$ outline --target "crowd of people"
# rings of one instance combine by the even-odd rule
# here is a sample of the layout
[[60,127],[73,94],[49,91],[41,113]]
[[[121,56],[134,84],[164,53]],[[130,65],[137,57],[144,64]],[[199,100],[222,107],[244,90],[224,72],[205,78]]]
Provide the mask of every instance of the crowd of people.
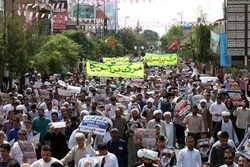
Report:
[[[16,167],[20,166],[27,167],[56,167],[63,166],[74,167],[91,166],[90,161],[82,161],[97,157],[103,157],[95,166],[112,167],[150,167],[154,166],[163,167],[175,166],[180,167],[236,167],[250,167],[250,154],[236,152],[236,148],[241,144],[248,134],[247,124],[250,123],[250,111],[247,100],[243,99],[241,106],[235,105],[224,91],[232,87],[226,75],[225,81],[210,81],[205,85],[201,82],[199,74],[193,76],[195,63],[183,62],[176,66],[147,68],[143,79],[136,82],[132,79],[125,78],[99,77],[87,77],[84,71],[69,72],[63,77],[56,74],[47,78],[36,72],[27,73],[23,82],[20,81],[9,89],[2,89],[2,94],[8,94],[8,98],[2,96],[0,100],[1,122],[2,129],[0,133],[0,150],[1,156],[0,167]],[[81,123],[87,115],[104,117],[108,118],[105,135],[96,134],[92,131],[88,132],[81,131]],[[135,141],[134,126],[135,122],[138,128],[155,129],[155,144],[150,146],[141,141]],[[80,93],[67,96],[60,95],[59,90],[66,89],[70,86],[80,87]],[[177,107],[181,102],[187,102],[189,107],[187,112],[180,114]],[[49,91],[49,98],[43,97],[38,91],[45,90]],[[35,157],[28,153],[28,148],[35,151]],[[38,142],[34,143],[33,140],[36,135],[40,135]],[[64,122],[66,127],[57,127],[59,122]],[[202,99],[194,100],[195,95],[201,95]],[[29,143],[32,147],[23,147],[24,143]],[[165,152],[166,148],[173,148],[172,152]],[[180,148],[178,155],[173,151]],[[38,88],[36,83],[42,83]],[[239,88],[242,83],[238,82]]]

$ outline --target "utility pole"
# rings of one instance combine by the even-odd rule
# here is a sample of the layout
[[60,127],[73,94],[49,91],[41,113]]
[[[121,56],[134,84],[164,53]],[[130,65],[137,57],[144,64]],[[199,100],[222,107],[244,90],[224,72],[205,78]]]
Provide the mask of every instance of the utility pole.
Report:
[[79,11],[80,7],[79,4],[79,0],[78,0],[77,5],[77,29],[79,25]]

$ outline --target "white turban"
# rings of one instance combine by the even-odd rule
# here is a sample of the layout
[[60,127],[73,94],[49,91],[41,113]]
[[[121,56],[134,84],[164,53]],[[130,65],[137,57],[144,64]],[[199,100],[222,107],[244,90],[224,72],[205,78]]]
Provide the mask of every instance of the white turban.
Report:
[[139,109],[137,108],[133,108],[131,111],[131,113],[136,112],[139,114]]
[[201,99],[200,101],[200,105],[202,102],[206,103],[206,100],[205,99]]
[[171,116],[171,112],[167,111],[166,111],[163,116],[165,117],[167,115]]
[[230,116],[230,112],[224,111],[222,112],[222,116]]
[[160,110],[156,110],[153,112],[153,116],[155,116],[157,114],[161,114],[162,116],[162,111]]

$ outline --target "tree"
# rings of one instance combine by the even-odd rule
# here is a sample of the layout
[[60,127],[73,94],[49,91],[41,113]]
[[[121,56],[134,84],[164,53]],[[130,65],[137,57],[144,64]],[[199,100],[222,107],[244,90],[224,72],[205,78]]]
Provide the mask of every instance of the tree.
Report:
[[178,39],[182,37],[182,28],[181,26],[175,27],[177,26],[172,26],[166,34],[162,36],[160,40],[161,42],[161,46],[162,50],[165,50],[163,51],[168,52],[168,50],[167,50],[170,45],[174,42],[174,40]]
[[152,46],[156,46],[159,39],[159,37],[158,33],[152,30],[147,30],[149,29],[145,30],[144,30],[142,34],[146,41],[147,41],[147,45],[149,46],[154,45]]
[[35,65],[39,71],[42,71],[48,74],[61,73],[65,73],[68,71],[72,71],[77,65],[78,61],[78,57],[80,50],[80,46],[77,44],[72,40],[62,34],[58,34],[60,35],[51,36],[49,40],[43,45],[40,51],[36,56],[35,60]]

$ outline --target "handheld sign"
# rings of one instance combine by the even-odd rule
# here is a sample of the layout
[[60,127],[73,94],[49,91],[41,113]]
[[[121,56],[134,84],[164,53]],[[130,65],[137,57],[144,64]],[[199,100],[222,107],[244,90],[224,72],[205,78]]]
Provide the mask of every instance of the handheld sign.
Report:
[[108,118],[102,116],[88,115],[89,116],[84,116],[84,118],[81,123],[80,127],[80,131],[84,132],[88,132],[93,131],[94,134],[103,135],[105,135],[106,131],[106,129],[108,122]]
[[186,115],[184,114],[188,113],[191,108],[187,101],[183,100],[181,100],[181,101],[177,103],[175,109],[179,116]]

